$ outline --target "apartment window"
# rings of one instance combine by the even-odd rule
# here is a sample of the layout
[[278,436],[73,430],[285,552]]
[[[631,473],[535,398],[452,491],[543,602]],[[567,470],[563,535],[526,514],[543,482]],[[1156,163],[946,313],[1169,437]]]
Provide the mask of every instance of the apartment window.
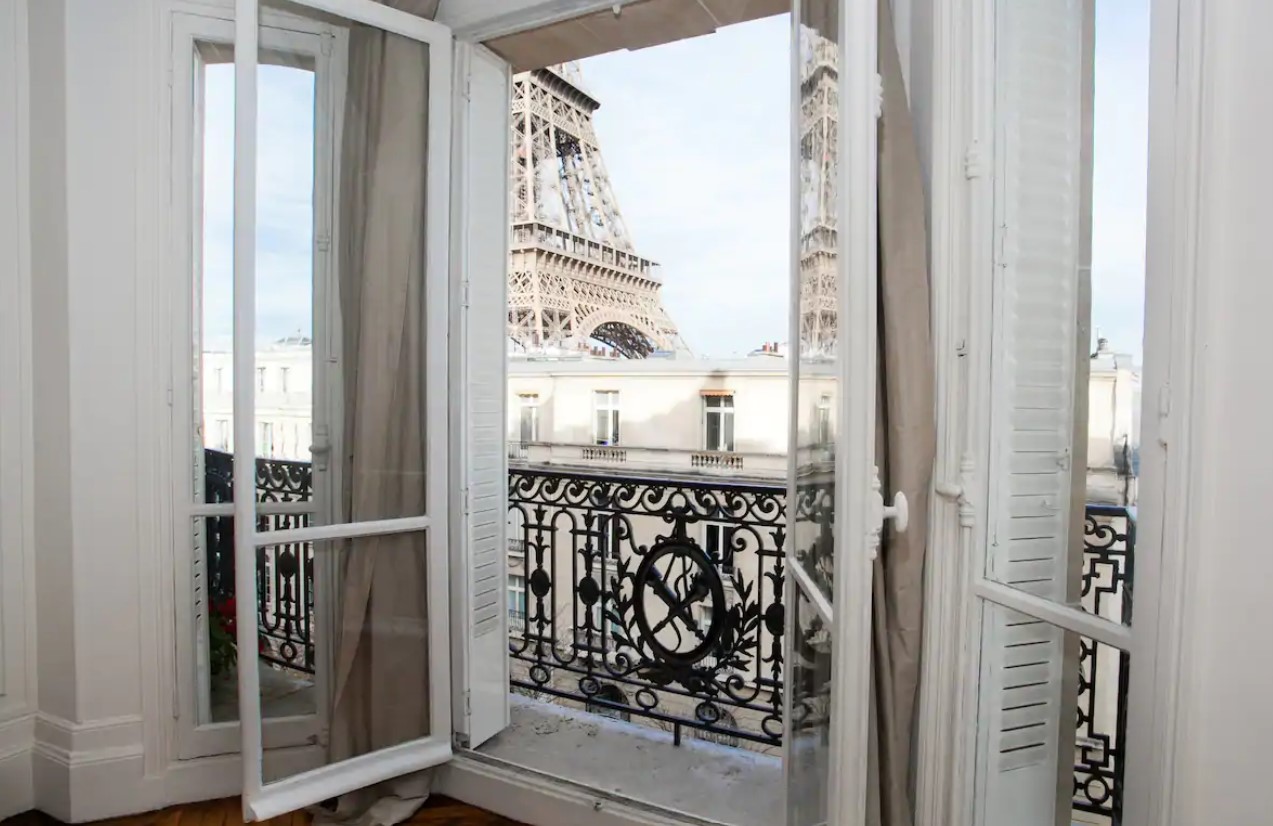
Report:
[[257,390],[263,392],[266,388],[266,367],[257,367]]
[[507,605],[510,623],[513,628],[520,629],[524,627],[526,615],[526,602],[525,577],[520,575],[510,575],[507,598]]
[[538,421],[539,403],[539,397],[535,394],[524,394],[520,396],[519,421],[519,441],[523,444],[539,441]]
[[280,372],[280,391],[286,394],[289,390],[288,380],[289,376],[289,367],[280,367],[279,374]]
[[216,424],[217,438],[217,449],[227,452],[230,448],[230,434],[229,421],[225,419],[219,419]]
[[729,394],[704,395],[705,439],[705,449],[712,451],[734,451],[734,405],[733,396]]
[[595,417],[594,422],[594,435],[595,443],[599,445],[619,445],[619,391],[596,391],[594,398]]
[[831,433],[831,394],[822,394],[819,399],[815,411],[815,432],[816,444],[823,445],[830,444],[832,440]]
[[704,526],[704,548],[709,558],[713,561],[719,563],[722,572],[728,574],[734,571],[734,550],[733,545],[734,531],[731,526],[709,523]]

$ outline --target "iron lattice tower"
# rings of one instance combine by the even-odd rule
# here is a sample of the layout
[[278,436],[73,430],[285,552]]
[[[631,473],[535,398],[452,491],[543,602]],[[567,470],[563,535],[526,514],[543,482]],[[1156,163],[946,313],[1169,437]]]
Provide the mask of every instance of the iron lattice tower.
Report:
[[800,352],[809,355],[831,355],[837,339],[837,282],[838,234],[836,176],[838,157],[838,61],[836,44],[823,38],[815,30],[805,29],[801,38],[800,135],[801,202],[800,207]]
[[581,87],[578,67],[568,64],[515,75],[511,117],[512,131],[512,239],[509,272],[509,335],[515,347],[530,353],[587,350],[589,340],[599,341],[627,358],[644,358],[656,350],[681,351],[687,350],[661,302],[657,263],[636,254],[609,180],[591,120],[600,103]]

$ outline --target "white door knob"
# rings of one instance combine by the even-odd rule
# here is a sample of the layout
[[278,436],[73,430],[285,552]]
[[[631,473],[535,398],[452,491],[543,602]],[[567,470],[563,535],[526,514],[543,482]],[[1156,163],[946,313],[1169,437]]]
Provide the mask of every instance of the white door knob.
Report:
[[884,519],[893,521],[894,530],[898,533],[905,533],[909,522],[909,511],[908,502],[904,493],[899,491],[895,494],[892,506],[885,506],[883,510]]

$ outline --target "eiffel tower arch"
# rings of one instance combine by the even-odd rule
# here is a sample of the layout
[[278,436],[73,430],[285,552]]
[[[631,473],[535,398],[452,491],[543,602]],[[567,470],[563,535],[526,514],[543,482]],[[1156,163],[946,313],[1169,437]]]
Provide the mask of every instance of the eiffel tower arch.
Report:
[[511,179],[512,238],[509,271],[509,336],[515,349],[525,352],[562,353],[587,350],[592,342],[600,342],[626,358],[644,358],[658,351],[685,352],[686,347],[661,301],[657,263],[636,253],[609,180],[591,118],[601,104],[581,87],[578,66],[567,64],[515,75],[512,105],[512,150]]

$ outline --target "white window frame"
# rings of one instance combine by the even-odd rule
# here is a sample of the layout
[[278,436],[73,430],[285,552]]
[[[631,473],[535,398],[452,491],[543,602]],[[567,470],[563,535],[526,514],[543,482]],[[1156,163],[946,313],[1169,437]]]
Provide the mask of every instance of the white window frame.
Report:
[[[232,49],[235,42],[233,0],[217,0],[196,13],[172,9],[167,34],[173,82],[165,99],[166,119],[173,124],[167,149],[172,203],[192,204],[194,208],[166,210],[164,230],[173,241],[167,248],[169,273],[177,273],[163,288],[168,311],[162,320],[163,337],[170,343],[171,433],[168,482],[172,506],[163,532],[170,537],[174,581],[187,584],[204,575],[203,562],[195,547],[196,524],[208,517],[232,516],[232,504],[204,504],[201,488],[193,489],[190,481],[203,479],[202,457],[194,456],[194,431],[203,421],[203,395],[194,393],[193,350],[196,317],[200,317],[202,296],[193,290],[202,265],[202,72],[209,56],[221,49]],[[174,757],[185,759],[238,752],[239,721],[212,722],[208,714],[206,684],[206,612],[195,606],[193,588],[175,587],[172,606],[175,619]],[[267,17],[272,45],[313,61],[325,92],[316,95],[315,127],[321,140],[315,156],[318,165],[323,136],[334,132],[344,74],[344,37],[335,36],[329,54],[323,53],[322,38],[330,28],[309,19],[272,12]],[[314,742],[324,726],[326,688],[320,676],[316,689],[316,714],[270,719],[264,722],[264,745],[267,750],[283,749],[278,759],[296,771],[314,764],[319,751],[293,748]],[[319,523],[327,506],[316,474],[314,499],[307,503],[282,503],[266,506],[272,512],[307,512]],[[320,175],[315,178],[316,203],[333,198],[330,182]],[[319,257],[315,257],[316,282],[332,277]],[[253,422],[248,421],[248,446],[256,446]],[[232,447],[240,434],[232,428],[226,443]],[[326,671],[320,655],[319,670]]]
[[[436,299],[426,306],[425,418],[428,444],[426,514],[358,523],[320,525],[290,530],[257,531],[255,497],[234,497],[238,647],[251,651],[257,632],[255,558],[257,548],[287,543],[418,532],[425,535],[429,590],[430,735],[266,784],[264,777],[259,675],[256,669],[239,670],[239,700],[244,812],[255,819],[265,819],[321,800],[447,761],[451,755],[449,576],[447,532],[448,518],[448,355],[449,305]],[[297,0],[297,4],[426,43],[430,52],[426,212],[426,291],[433,296],[447,296],[450,284],[450,198],[452,74],[452,33],[448,27],[370,0]],[[234,377],[246,376],[254,368],[257,160],[257,73],[260,17],[259,0],[235,0],[234,313]],[[251,383],[235,380],[234,400],[236,438],[235,490],[253,489],[255,465],[241,454],[250,441],[256,390]]]
[[[703,436],[704,450],[716,452],[734,452],[736,443],[735,436],[735,407],[733,394],[713,394],[702,395]],[[712,444],[709,437],[711,431],[709,423],[714,415],[719,421],[717,426],[719,438],[716,444]],[[725,438],[727,418],[729,423],[728,433],[729,437],[727,443]],[[728,404],[723,404],[726,399]]]
[[[594,444],[608,446],[616,446],[621,443],[622,435],[620,430],[621,422],[620,414],[621,410],[620,392],[616,390],[595,390],[593,396],[593,416],[592,427]],[[602,413],[606,416],[606,430],[604,434],[598,429],[599,417]]]

